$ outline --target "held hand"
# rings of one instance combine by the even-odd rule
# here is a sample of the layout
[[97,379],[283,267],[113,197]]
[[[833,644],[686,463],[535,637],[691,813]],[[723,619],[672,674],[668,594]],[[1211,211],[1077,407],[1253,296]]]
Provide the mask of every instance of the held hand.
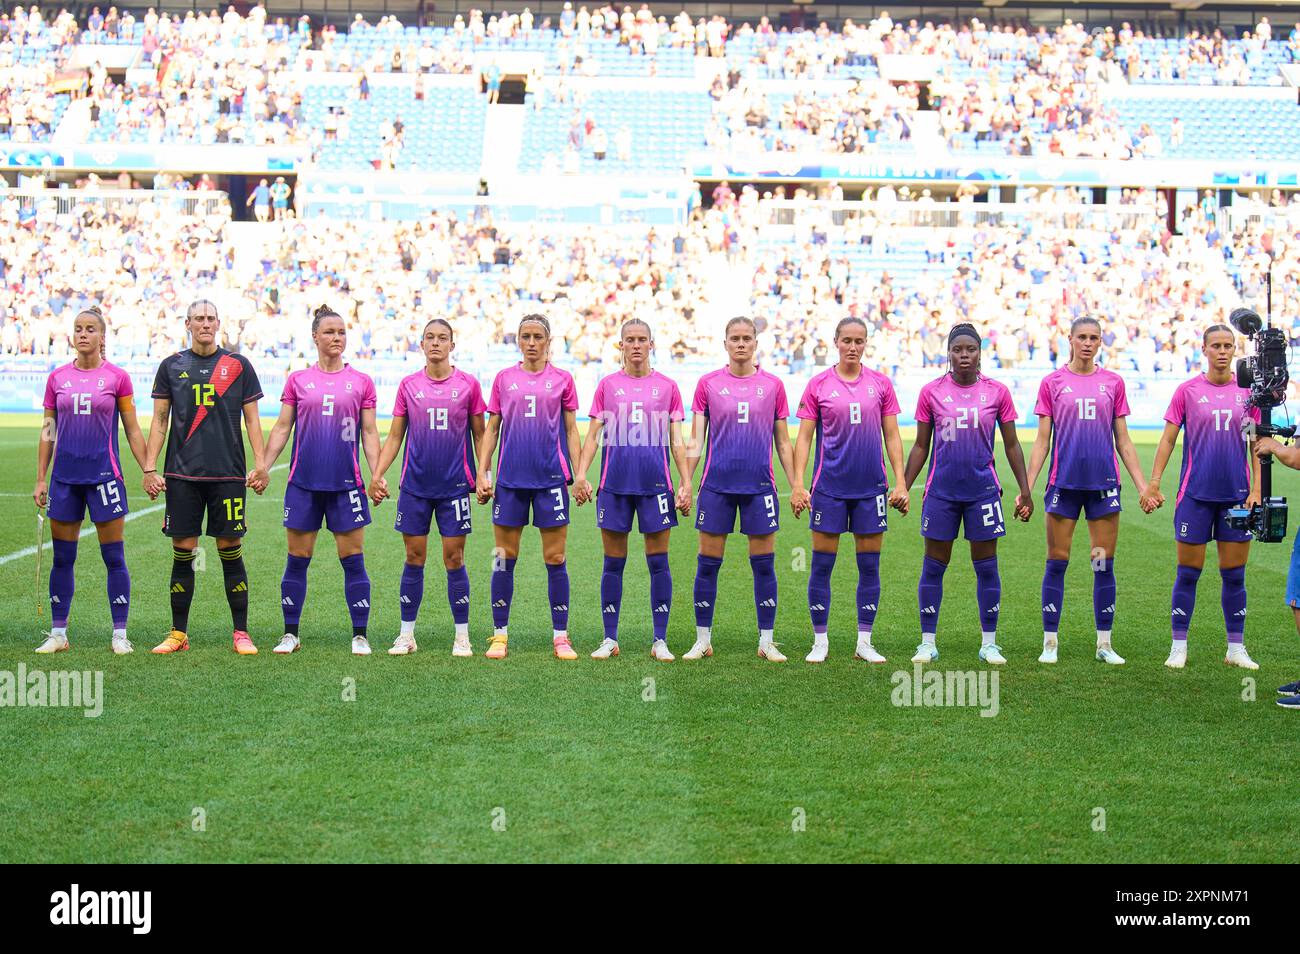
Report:
[[485,473],[480,473],[477,478],[476,483],[476,496],[477,500],[480,505],[486,504],[493,496],[493,488],[491,478]]
[[1018,494],[1015,500],[1014,516],[1022,522],[1028,522],[1034,511],[1034,505],[1032,499],[1032,495],[1028,493]]
[[246,484],[248,488],[253,490],[258,496],[262,495],[269,485],[269,473],[264,469],[259,466],[250,471],[246,478]]
[[889,506],[897,510],[900,514],[905,516],[908,512],[910,505],[910,496],[908,491],[901,484],[891,489],[889,493],[888,502]]
[[155,472],[144,475],[143,485],[145,493],[153,500],[161,493],[166,492],[166,481],[160,474]]
[[43,510],[48,504],[48,489],[47,482],[42,480],[37,480],[33,493],[33,497],[36,507]]
[[379,506],[383,500],[388,498],[390,495],[387,483],[385,478],[381,476],[372,479],[368,492],[372,502],[375,506]]
[[790,504],[793,514],[797,518],[806,510],[810,509],[810,494],[804,487],[796,487],[792,489],[790,497]]
[[688,515],[691,510],[693,502],[693,497],[692,488],[688,485],[683,485],[677,490],[676,497],[676,507],[682,515]]
[[574,499],[579,507],[590,501],[593,496],[592,488],[589,481],[584,477],[575,481],[574,486]]

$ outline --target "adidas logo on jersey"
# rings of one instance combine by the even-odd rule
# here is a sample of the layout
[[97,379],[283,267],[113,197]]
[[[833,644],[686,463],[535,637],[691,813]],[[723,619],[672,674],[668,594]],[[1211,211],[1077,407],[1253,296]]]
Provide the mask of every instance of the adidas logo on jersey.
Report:
[[1202,395],[1199,399],[1197,403],[1200,404],[1209,403],[1207,396]]
[[517,383],[512,383],[507,390],[510,391],[516,391],[519,389]]
[[287,606],[291,606],[295,605],[291,597],[287,596],[282,598],[282,605]]
[[120,595],[113,600],[114,605],[124,605],[128,604],[128,598],[124,595]]
[[625,389],[619,388],[616,392],[615,396],[625,396]]
[[829,396],[830,399],[834,399],[840,397],[838,390],[833,390]]
[[179,376],[179,379],[188,379],[188,374],[186,371],[182,371]]
[[730,393],[728,388],[724,387],[720,392],[721,395],[728,395],[728,397]]
[[948,404],[954,403],[952,398],[951,395],[946,395],[944,399],[943,403]]
[[1067,385],[1062,389],[1061,393],[1064,394],[1072,393],[1072,388]]
[[70,380],[65,380],[63,384],[62,383],[62,387],[66,388],[70,388],[72,385]]

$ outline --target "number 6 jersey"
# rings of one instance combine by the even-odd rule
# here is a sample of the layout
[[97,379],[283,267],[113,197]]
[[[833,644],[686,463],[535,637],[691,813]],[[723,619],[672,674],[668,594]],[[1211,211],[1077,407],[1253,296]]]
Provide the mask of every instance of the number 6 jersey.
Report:
[[1064,488],[1084,490],[1107,490],[1120,486],[1119,463],[1115,450],[1113,429],[1115,419],[1130,415],[1123,378],[1113,372],[1098,368],[1092,374],[1080,375],[1063,366],[1044,377],[1039,389],[1035,411],[1038,416],[1050,416],[1052,423],[1052,439],[1048,484]]
[[453,369],[449,377],[443,380],[433,379],[422,369],[403,378],[398,388],[392,416],[408,419],[399,485],[402,491],[429,499],[443,499],[463,496],[474,489],[476,470],[470,425],[472,417],[483,415],[486,409],[479,382],[475,377],[459,369]]
[[219,348],[212,355],[200,356],[189,349],[170,355],[161,362],[154,380],[152,397],[170,400],[171,406],[164,475],[171,478],[216,481],[245,479],[246,471],[241,422],[244,405],[263,396],[256,373],[246,357]]

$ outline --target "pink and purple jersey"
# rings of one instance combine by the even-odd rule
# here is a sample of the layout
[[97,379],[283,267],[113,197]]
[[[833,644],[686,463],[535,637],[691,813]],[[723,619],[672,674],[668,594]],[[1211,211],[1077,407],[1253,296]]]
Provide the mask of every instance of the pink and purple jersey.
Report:
[[404,378],[399,385],[392,415],[408,419],[399,489],[431,500],[463,496],[475,486],[476,470],[470,425],[475,417],[481,418],[486,409],[480,385],[476,377],[455,368],[447,379],[434,380],[423,369]]
[[882,418],[898,415],[900,409],[892,384],[886,376],[864,368],[855,381],[845,381],[832,366],[810,380],[800,401],[797,417],[816,422],[816,449],[811,490],[839,498],[856,499],[876,496],[887,488],[882,435]]
[[364,486],[359,463],[359,447],[362,409],[375,408],[377,400],[375,387],[370,377],[346,364],[338,372],[325,372],[317,366],[293,372],[287,378],[281,398],[282,403],[295,407],[294,441],[288,482],[304,490],[322,491],[350,490]]
[[1243,421],[1260,422],[1261,416],[1258,409],[1245,407],[1250,391],[1237,386],[1234,380],[1222,385],[1215,385],[1202,373],[1180,385],[1175,391],[1165,416],[1166,421],[1184,429],[1182,462],[1177,500],[1181,501],[1184,496],[1207,502],[1239,503],[1249,495],[1251,484],[1251,469],[1242,431]]
[[725,367],[709,373],[700,378],[695,391],[692,408],[694,413],[707,416],[707,443],[701,487],[718,493],[733,494],[771,493],[775,484],[772,458],[774,423],[789,418],[789,408],[784,388],[779,379],[762,369],[747,377],[736,377]]
[[684,420],[684,407],[677,384],[656,370],[643,377],[634,377],[621,370],[603,378],[598,384],[591,405],[590,416],[602,422],[602,458],[598,489],[627,495],[651,495],[673,490],[668,461],[668,451],[670,444],[670,423]]
[[56,441],[52,478],[68,484],[96,484],[122,476],[118,447],[118,398],[133,396],[133,387],[127,372],[112,364],[105,362],[96,368],[84,371],[71,362],[52,371],[47,380],[44,399],[44,409],[56,411]]
[[1052,424],[1052,442],[1048,483],[1059,487],[1084,490],[1116,489],[1120,483],[1119,462],[1114,445],[1114,421],[1130,414],[1124,382],[1116,373],[1099,368],[1089,375],[1081,375],[1063,367],[1045,376],[1039,389],[1035,411],[1036,415],[1050,417]]
[[933,431],[925,495],[957,502],[979,501],[998,494],[1001,490],[994,461],[995,439],[1000,423],[1017,421],[1017,415],[1009,389],[998,381],[981,375],[969,386],[960,386],[949,373],[922,386],[918,396],[916,421],[932,423]]
[[501,416],[496,482],[502,486],[519,489],[547,489],[572,482],[572,473],[564,422],[564,411],[576,411],[578,405],[576,387],[571,374],[550,364],[537,372],[528,372],[518,364],[498,372],[492,384],[487,411]]

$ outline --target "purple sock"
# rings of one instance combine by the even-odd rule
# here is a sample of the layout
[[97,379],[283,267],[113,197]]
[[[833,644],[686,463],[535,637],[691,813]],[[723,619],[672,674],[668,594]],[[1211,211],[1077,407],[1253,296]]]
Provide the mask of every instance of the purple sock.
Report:
[[363,554],[358,553],[340,559],[344,574],[344,590],[353,628],[353,636],[366,636],[370,608],[369,601],[371,586],[365,567]]
[[874,626],[881,590],[881,586],[879,570],[880,552],[860,552],[855,555],[859,574],[857,589],[857,615],[859,632],[870,632]]
[[67,541],[52,540],[53,548],[53,556],[49,580],[49,593],[52,623],[54,627],[66,628],[75,589],[74,567],[78,545],[77,540]]
[[722,563],[722,559],[699,555],[697,559],[697,571],[694,586],[695,617],[697,627],[712,627],[718,584],[718,576]]
[[947,568],[945,564],[926,556],[923,560],[923,567],[918,586],[918,602],[922,635],[934,636],[937,631],[937,624],[943,596],[943,578]]
[[288,555],[281,583],[282,611],[286,634],[297,635],[301,616],[307,591],[307,573],[311,558]]
[[1245,587],[1245,566],[1229,568],[1220,568],[1222,582],[1221,601],[1229,645],[1244,643],[1244,629],[1247,607],[1247,593]]
[[981,631],[985,633],[996,633],[1000,609],[1001,584],[997,558],[993,556],[982,560],[973,561],[973,566],[976,576],[977,603],[979,608]]
[[646,558],[650,577],[650,597],[652,609],[653,631],[653,639],[658,640],[665,640],[672,602],[673,583],[667,553],[647,554]]
[[490,583],[490,593],[492,601],[492,612],[494,627],[502,630],[508,626],[514,587],[514,572],[516,560],[512,558],[498,558],[494,560]]
[[1096,630],[1109,632],[1113,627],[1116,598],[1116,584],[1113,567],[1114,558],[1094,562],[1093,593],[1094,614]]
[[623,574],[627,558],[612,557],[607,555],[604,559],[600,587],[600,598],[602,610],[602,619],[605,638],[617,640],[623,588]]
[[406,563],[403,568],[399,587],[400,619],[404,622],[414,622],[417,618],[423,595],[424,581],[424,566]]
[[1058,633],[1064,594],[1064,582],[1069,560],[1047,559],[1041,590],[1042,618],[1044,633]]
[[[455,624],[468,624],[470,609],[470,583],[466,569],[462,566],[457,568],[447,570],[447,597]],[[421,590],[423,578],[421,573]]]
[[130,577],[125,558],[123,541],[100,544],[101,555],[107,571],[107,591],[114,630],[125,630],[127,626],[130,602]]
[[567,631],[569,608],[570,586],[566,563],[562,562],[558,564],[547,564],[548,582],[548,597],[550,602],[553,629],[557,631]]
[[809,610],[814,634],[825,635],[827,631],[831,596],[831,577],[837,554],[833,552],[813,551],[812,564],[807,590]]
[[760,631],[769,631],[774,629],[777,610],[778,592],[774,554],[750,556],[753,579],[754,598],[756,606],[758,627]]
[[1171,606],[1171,619],[1172,639],[1184,642],[1187,638],[1189,625],[1193,615],[1196,599],[1196,591],[1201,569],[1189,566],[1179,565],[1176,571],[1176,577],[1172,593]]

